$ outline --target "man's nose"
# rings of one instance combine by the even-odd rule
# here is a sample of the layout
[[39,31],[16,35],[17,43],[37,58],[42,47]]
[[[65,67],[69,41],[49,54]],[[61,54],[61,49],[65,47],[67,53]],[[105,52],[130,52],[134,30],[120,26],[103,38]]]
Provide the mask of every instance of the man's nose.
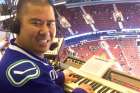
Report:
[[40,32],[39,33],[40,35],[44,35],[47,36],[45,35],[50,36],[51,34],[50,29],[46,26],[48,25],[43,25],[41,28]]
[[50,30],[49,27],[45,24],[43,24],[42,27],[42,31],[47,32],[51,31]]

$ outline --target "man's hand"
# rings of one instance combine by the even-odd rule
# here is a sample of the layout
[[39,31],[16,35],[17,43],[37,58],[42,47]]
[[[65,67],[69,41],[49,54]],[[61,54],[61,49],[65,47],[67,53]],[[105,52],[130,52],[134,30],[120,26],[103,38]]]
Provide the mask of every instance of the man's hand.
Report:
[[83,89],[88,93],[95,93],[92,88],[92,87],[86,84],[82,84],[78,87],[82,89]]
[[67,69],[63,71],[65,78],[65,83],[71,82],[77,80],[77,78],[75,78],[72,74],[74,73],[70,70]]
[[[67,69],[63,71],[65,78],[65,83],[76,81],[77,79],[78,78],[74,77],[74,73],[70,70]],[[86,84],[82,84],[78,87],[84,90],[88,93],[95,93],[92,88],[92,87]]]

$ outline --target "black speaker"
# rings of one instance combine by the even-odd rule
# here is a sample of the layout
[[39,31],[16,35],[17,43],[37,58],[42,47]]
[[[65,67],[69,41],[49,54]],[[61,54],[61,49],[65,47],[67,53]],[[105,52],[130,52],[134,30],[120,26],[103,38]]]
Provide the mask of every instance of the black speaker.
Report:
[[20,30],[20,23],[18,19],[17,18],[12,20],[14,21],[11,23],[11,28],[10,29],[12,33],[19,34]]
[[138,43],[135,45],[140,46],[140,41],[135,42]]

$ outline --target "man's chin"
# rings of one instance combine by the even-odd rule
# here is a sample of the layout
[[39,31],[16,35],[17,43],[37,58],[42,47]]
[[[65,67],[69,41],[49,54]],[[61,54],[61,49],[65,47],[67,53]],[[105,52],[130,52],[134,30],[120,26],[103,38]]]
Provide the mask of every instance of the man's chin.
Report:
[[40,50],[40,53],[44,53],[48,51],[48,49],[44,49]]
[[39,50],[35,52],[35,54],[41,57],[44,57],[44,54],[48,51],[46,50]]

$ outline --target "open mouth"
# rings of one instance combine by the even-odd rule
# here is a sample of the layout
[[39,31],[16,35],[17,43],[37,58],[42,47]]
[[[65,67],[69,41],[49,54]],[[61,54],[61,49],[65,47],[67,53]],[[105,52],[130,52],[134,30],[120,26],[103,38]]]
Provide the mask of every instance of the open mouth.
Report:
[[51,43],[51,40],[45,40],[47,39],[43,40],[38,40],[38,44],[41,46],[47,47],[45,46],[47,46],[50,41]]

